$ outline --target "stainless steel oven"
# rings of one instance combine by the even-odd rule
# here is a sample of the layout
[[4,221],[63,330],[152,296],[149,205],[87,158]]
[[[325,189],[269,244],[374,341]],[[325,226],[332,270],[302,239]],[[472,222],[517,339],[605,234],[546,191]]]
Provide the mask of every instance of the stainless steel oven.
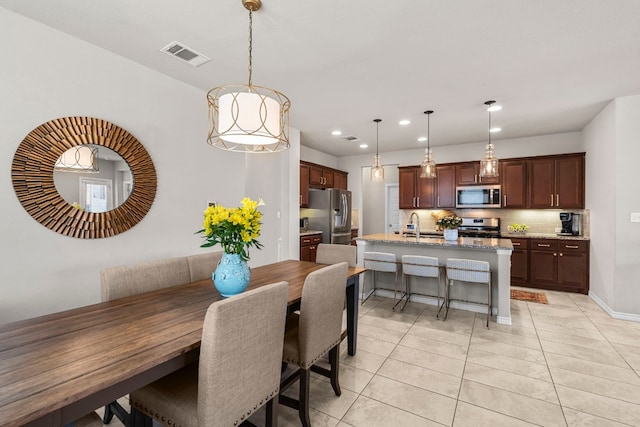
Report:
[[501,190],[500,185],[481,185],[477,186],[466,186],[456,187],[456,208],[501,208],[501,201],[500,194]]

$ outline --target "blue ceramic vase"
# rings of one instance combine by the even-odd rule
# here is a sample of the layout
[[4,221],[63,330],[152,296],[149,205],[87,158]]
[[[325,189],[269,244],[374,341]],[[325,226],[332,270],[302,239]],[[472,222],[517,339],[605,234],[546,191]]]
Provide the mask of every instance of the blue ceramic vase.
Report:
[[250,279],[250,270],[246,263],[239,254],[235,254],[223,253],[221,260],[213,274],[214,285],[223,297],[229,297],[243,292],[248,286]]

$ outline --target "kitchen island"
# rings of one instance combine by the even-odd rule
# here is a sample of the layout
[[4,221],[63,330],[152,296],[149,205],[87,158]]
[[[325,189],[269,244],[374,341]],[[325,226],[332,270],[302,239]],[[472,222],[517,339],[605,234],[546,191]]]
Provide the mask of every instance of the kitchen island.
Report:
[[[493,314],[497,315],[496,321],[500,324],[511,325],[510,304],[510,283],[511,255],[513,248],[510,239],[460,237],[455,241],[448,241],[436,236],[407,237],[396,234],[384,234],[380,233],[356,238],[358,266],[363,267],[364,252],[372,251],[394,253],[399,264],[403,255],[420,255],[438,257],[441,266],[445,265],[447,258],[459,258],[485,261],[489,262],[492,274],[492,296]],[[480,286],[455,286],[451,291],[452,298],[459,298],[470,301],[486,302],[486,287]],[[392,276],[385,274],[379,274],[377,278],[379,286],[393,289]],[[476,304],[452,303],[451,307],[486,312],[486,308]],[[372,291],[372,281],[368,279],[361,284],[366,293]],[[444,268],[441,280],[444,284]]]

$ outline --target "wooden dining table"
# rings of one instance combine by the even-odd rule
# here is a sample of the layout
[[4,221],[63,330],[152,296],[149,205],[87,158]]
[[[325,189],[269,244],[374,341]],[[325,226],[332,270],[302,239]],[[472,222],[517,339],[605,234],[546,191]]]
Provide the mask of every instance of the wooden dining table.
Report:
[[[0,326],[0,426],[63,426],[102,406],[197,360],[200,346],[203,322],[207,308],[222,298],[213,285],[212,280],[204,280],[16,322]],[[250,289],[281,281],[289,282],[288,311],[295,310],[299,305],[306,276],[324,265],[301,261],[288,260],[251,269]],[[349,268],[346,289],[348,354],[354,355],[356,351],[358,308],[359,275],[366,270],[362,268]]]

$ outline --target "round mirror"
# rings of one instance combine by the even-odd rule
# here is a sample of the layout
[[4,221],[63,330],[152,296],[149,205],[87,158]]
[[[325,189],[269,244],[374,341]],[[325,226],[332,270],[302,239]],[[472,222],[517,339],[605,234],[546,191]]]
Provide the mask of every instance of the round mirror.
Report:
[[[65,117],[44,123],[29,133],[17,148],[12,165],[12,181],[17,197],[27,212],[45,227],[64,235],[80,238],[102,238],[116,235],[129,229],[142,220],[152,205],[156,192],[157,180],[154,165],[149,155],[140,142],[124,129],[104,120],[88,117]],[[94,206],[102,204],[99,208],[80,206],[80,185],[76,174],[77,190],[63,197],[54,181],[55,169],[67,169],[66,173],[80,174],[96,176],[94,172],[69,172],[70,169],[85,167],[93,160],[100,167],[100,155],[103,150],[103,157],[110,157],[112,152],[121,158],[113,162],[124,162],[129,168],[130,179],[123,173],[120,181],[114,177],[112,187],[113,204],[109,206],[107,197],[98,197],[101,201],[93,202]],[[99,186],[93,187],[89,185],[97,194],[101,191]],[[118,197],[113,186],[117,186]]]
[[54,181],[57,191],[64,200],[75,207],[82,210],[96,213],[109,211],[123,204],[129,196],[133,188],[133,178],[130,167],[120,155],[111,149],[91,144],[86,144],[73,147],[64,152],[57,160],[54,169]]

